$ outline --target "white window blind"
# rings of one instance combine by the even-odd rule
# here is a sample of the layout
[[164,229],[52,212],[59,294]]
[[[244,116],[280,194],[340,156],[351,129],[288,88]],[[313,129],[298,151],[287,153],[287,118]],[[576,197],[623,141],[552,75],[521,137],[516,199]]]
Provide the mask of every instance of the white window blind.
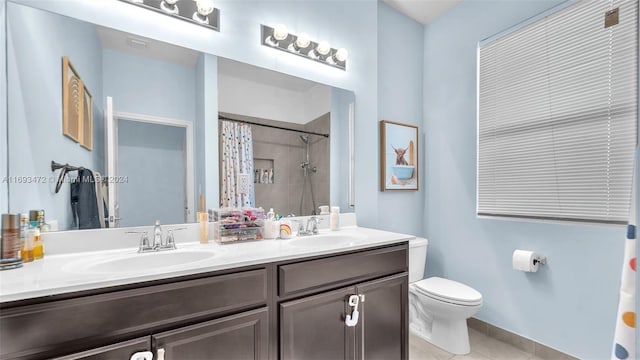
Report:
[[[628,217],[638,116],[638,0],[610,1],[595,0],[575,3],[499,38],[480,45],[478,56],[478,133],[477,212],[481,215],[612,223],[626,223]],[[605,28],[605,12],[618,8],[618,24]]]

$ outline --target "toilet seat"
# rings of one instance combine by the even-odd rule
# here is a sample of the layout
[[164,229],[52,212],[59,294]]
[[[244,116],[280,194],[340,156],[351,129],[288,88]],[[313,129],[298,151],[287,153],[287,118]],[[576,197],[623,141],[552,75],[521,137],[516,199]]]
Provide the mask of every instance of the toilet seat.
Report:
[[417,282],[414,284],[417,291],[422,294],[431,298],[445,302],[459,305],[470,306],[474,306],[482,304],[482,295],[476,290],[468,286],[455,281],[438,277],[432,277]]

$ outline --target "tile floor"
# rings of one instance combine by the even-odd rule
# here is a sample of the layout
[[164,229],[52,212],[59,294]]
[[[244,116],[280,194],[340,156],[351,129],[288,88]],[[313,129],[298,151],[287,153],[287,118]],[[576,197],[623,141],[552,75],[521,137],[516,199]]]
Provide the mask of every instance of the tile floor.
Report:
[[409,341],[409,360],[457,360],[461,359],[474,360],[542,360],[533,355],[520,350],[508,344],[488,336],[474,329],[469,328],[471,352],[466,355],[455,355],[445,351],[411,334]]

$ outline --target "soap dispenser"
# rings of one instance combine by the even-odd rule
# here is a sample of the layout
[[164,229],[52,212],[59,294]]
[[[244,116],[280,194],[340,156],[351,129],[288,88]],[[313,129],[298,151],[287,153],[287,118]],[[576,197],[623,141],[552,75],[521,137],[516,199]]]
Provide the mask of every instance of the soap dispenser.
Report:
[[333,230],[339,230],[340,225],[339,222],[339,216],[340,208],[337,206],[333,206],[332,208],[331,206],[330,219],[330,229]]

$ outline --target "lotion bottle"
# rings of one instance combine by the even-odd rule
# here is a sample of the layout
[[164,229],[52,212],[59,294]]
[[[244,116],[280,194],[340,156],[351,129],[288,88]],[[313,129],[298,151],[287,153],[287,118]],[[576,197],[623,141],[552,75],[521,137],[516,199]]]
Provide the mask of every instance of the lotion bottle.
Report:
[[339,230],[339,214],[340,208],[337,206],[333,206],[332,208],[331,206],[330,219],[330,229],[333,230]]

